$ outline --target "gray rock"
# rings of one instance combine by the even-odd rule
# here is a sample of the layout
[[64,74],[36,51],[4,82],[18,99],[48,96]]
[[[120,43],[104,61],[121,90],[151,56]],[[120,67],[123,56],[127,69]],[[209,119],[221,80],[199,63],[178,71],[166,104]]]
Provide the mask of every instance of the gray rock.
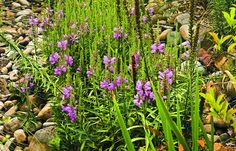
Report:
[[33,125],[29,127],[29,131],[32,133],[38,130],[42,127],[42,123],[38,121],[37,123],[31,124]]
[[50,126],[39,130],[35,132],[34,137],[34,138],[40,142],[40,143],[47,144],[47,146],[50,140],[51,139],[53,138],[56,132],[56,130],[54,126]]
[[23,16],[21,15],[26,16],[27,16],[32,14],[32,10],[30,9],[26,9],[21,11],[20,11],[15,15],[18,16]]
[[43,124],[43,128],[51,126],[55,126],[57,124],[54,122],[46,122],[44,123]]
[[12,4],[13,8],[16,8],[21,7],[21,4],[17,3],[18,2],[13,2]]
[[[219,140],[220,136],[216,135],[214,135],[214,142],[220,141]],[[211,140],[211,135],[209,134],[207,134],[208,139]]]
[[185,13],[178,15],[176,18],[176,22],[177,22],[182,25],[189,24],[190,18],[190,17],[189,13]]
[[21,15],[17,17],[17,19],[16,17],[14,21],[16,22],[20,22],[23,18],[24,17],[27,15]]
[[31,4],[26,0],[19,0],[19,4],[20,3],[23,5],[29,6]]
[[220,135],[219,138],[221,142],[224,142],[230,139],[230,135],[228,133],[224,133]]
[[173,45],[177,45],[179,42],[181,38],[180,34],[178,33],[180,32],[173,31],[171,32],[169,32],[167,37],[170,39],[168,39],[169,41],[168,42]]

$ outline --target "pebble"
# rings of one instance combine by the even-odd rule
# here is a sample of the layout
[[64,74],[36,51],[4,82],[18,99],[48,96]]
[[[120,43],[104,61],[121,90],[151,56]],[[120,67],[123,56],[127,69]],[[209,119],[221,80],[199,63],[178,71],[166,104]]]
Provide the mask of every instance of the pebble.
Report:
[[4,124],[4,130],[8,131],[12,131],[13,132],[21,127],[22,125],[21,121],[16,117],[13,118],[9,120],[9,121]]
[[52,115],[52,111],[50,105],[50,103],[47,103],[38,114],[37,117],[41,119],[47,119],[51,117]]
[[224,142],[230,139],[230,135],[228,133],[224,133],[219,136],[219,140],[222,142]]
[[182,25],[179,30],[180,32],[181,37],[185,40],[188,40],[189,38],[189,25],[185,24],[186,25]]
[[18,2],[13,2],[12,4],[13,8],[16,8],[21,7],[21,4],[17,3]]
[[9,149],[10,147],[11,149],[11,146],[14,142],[15,138],[11,138],[9,139],[8,139],[4,146]]
[[4,104],[1,100],[0,103],[0,110],[1,112],[4,106]]
[[2,124],[0,127],[0,134],[4,134],[4,126]]
[[6,66],[7,69],[10,69],[12,66],[13,62],[11,60]]
[[13,116],[16,112],[18,108],[17,106],[13,106],[6,112],[5,112],[4,116]]
[[23,16],[21,15],[27,16],[32,14],[32,10],[30,9],[27,9],[20,11],[15,15],[18,16]]
[[13,106],[15,104],[11,101],[7,101],[5,102],[4,103],[4,108],[9,108]]
[[176,22],[177,22],[182,25],[189,24],[190,17],[189,13],[185,13],[178,15],[176,18]]
[[43,128],[51,126],[55,126],[57,124],[54,122],[46,122],[44,123],[43,124]]
[[4,67],[1,69],[2,74],[7,74],[8,72],[8,68]]
[[14,134],[14,138],[16,139],[17,143],[21,143],[25,141],[26,139],[27,138],[25,133],[23,129],[19,129],[15,131]]
[[10,72],[9,71],[10,80],[13,80],[14,81],[18,80],[19,76],[18,78],[18,70],[14,70]]
[[16,151],[23,151],[23,148],[19,146],[15,146],[17,147],[13,150]]
[[161,41],[166,39],[168,34],[169,33],[173,30],[171,29],[167,29],[165,30],[161,33],[159,38]]
[[31,4],[26,0],[19,0],[19,4],[20,3],[23,5],[29,6]]

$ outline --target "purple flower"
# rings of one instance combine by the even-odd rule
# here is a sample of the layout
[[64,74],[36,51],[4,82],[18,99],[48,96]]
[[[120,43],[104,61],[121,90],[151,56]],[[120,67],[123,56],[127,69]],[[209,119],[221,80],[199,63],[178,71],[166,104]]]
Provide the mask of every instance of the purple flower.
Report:
[[57,14],[57,20],[60,20],[63,15],[64,14],[62,10],[59,10]]
[[149,38],[149,34],[147,33],[145,33],[144,38],[147,39]]
[[156,52],[158,48],[157,49],[157,44],[155,43],[151,45],[151,49],[152,49],[151,53],[156,53]]
[[77,69],[78,74],[79,73],[81,72],[81,68],[79,66]]
[[71,67],[73,63],[73,59],[72,56],[66,55],[65,54],[65,59],[68,65],[69,64]]
[[135,95],[134,98],[134,100],[133,101],[136,106],[140,107],[143,102],[142,99],[140,99],[139,95]]
[[153,93],[151,89],[151,85],[149,81],[145,82],[143,82],[139,80],[138,80],[136,84],[136,90],[137,92],[135,96],[134,97],[134,101],[135,105],[139,107],[145,100],[148,100],[148,103],[150,103],[152,99],[153,101],[155,98]]
[[192,47],[191,46],[189,41],[186,41],[184,42],[180,45],[185,46],[188,48]]
[[24,93],[26,93],[26,88],[25,87],[21,87],[21,91]]
[[135,12],[135,8],[133,8],[135,7],[131,8],[130,16],[134,16]]
[[157,48],[160,53],[163,53],[164,52],[164,48],[165,44],[163,43],[159,43],[161,44],[158,44]]
[[116,58],[115,57],[111,58],[109,58],[106,56],[104,56],[103,59],[103,63],[108,66],[113,64],[115,62]]
[[104,89],[108,89],[110,81],[106,78],[105,80],[104,78],[104,80],[100,82],[100,87]]
[[76,121],[76,107],[72,107],[68,104],[66,105],[61,105],[62,112],[66,112],[73,123],[74,122]]
[[62,72],[66,72],[67,70],[66,66],[65,65],[61,65],[61,67],[60,67]]
[[128,38],[128,34],[126,32],[124,35],[125,40],[126,39]]
[[151,45],[151,49],[152,49],[151,53],[156,53],[157,51],[157,50],[161,53],[165,52],[164,51],[164,45],[166,44],[162,43],[157,44],[155,43]]
[[33,84],[31,81],[29,84],[29,88],[32,89],[34,85]]
[[151,7],[149,11],[150,15],[153,16],[154,15],[154,11],[155,11],[153,7]]
[[111,82],[108,87],[108,90],[113,91],[115,89],[115,85],[114,82]]
[[56,52],[52,54],[51,54],[49,58],[49,60],[51,64],[55,64],[59,59],[60,57],[58,53]]
[[58,42],[58,46],[61,50],[63,50],[61,49],[66,50],[67,40],[63,40]]
[[54,70],[54,74],[57,75],[61,75],[62,72],[60,67],[56,67]]
[[65,86],[67,87],[62,87],[63,95],[64,99],[69,99],[71,95],[70,94],[70,93],[72,90],[73,89],[72,86]]
[[142,16],[142,20],[143,22],[147,22],[148,18],[146,16]]
[[87,76],[88,78],[93,75],[94,72],[90,67],[88,71],[87,69]]
[[113,37],[118,40],[122,38],[122,29],[120,28],[115,27],[114,30],[114,32]]
[[161,79],[161,85],[163,86],[164,81],[166,78],[167,83],[171,85],[172,83],[173,71],[170,69],[166,69],[162,72],[159,71],[159,75],[158,78]]
[[39,22],[38,19],[39,18],[33,18],[32,15],[29,19],[29,24],[35,26],[37,26]]
[[119,74],[116,79],[115,85],[119,87],[120,85],[121,87],[121,81],[122,83],[121,76]]

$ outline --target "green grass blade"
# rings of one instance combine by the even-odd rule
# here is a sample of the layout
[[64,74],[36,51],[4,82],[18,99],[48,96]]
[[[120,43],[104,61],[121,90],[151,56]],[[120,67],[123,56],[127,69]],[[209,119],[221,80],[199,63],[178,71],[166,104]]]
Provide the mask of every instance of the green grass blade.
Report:
[[160,114],[164,114],[163,116],[166,117],[167,124],[173,131],[179,141],[182,145],[185,151],[190,151],[190,148],[188,146],[186,141],[184,137],[178,128],[175,123],[171,118],[171,116],[166,107],[164,102],[161,97],[157,94],[155,86],[154,87],[153,82],[151,82],[154,94],[156,99],[156,103],[159,110],[163,110],[163,113],[161,111]]
[[122,133],[123,136],[127,145],[128,151],[135,151],[134,146],[132,142],[131,138],[126,127],[124,120],[121,113],[117,102],[115,96],[113,92],[112,97],[113,101],[115,110],[117,115],[118,121],[118,123],[121,129]]

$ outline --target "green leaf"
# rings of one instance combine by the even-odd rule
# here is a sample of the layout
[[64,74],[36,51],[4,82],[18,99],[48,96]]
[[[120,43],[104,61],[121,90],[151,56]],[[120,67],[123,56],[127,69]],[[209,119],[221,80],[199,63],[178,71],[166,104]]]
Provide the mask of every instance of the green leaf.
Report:
[[112,97],[112,98],[114,105],[114,106],[118,120],[119,125],[121,129],[123,137],[124,137],[128,150],[129,151],[135,151],[134,146],[130,137],[129,133],[127,129],[123,118],[121,113],[117,102],[113,91],[112,94],[113,92]]

